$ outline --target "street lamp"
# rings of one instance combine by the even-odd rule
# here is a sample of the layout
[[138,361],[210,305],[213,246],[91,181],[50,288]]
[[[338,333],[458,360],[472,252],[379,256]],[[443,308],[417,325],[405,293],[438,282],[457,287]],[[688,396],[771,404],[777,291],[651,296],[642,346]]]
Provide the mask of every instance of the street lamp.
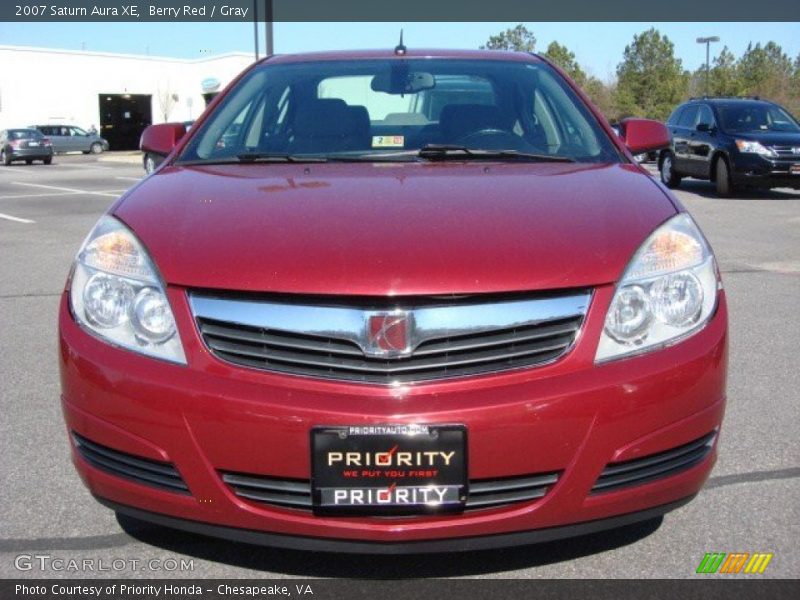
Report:
[[702,44],[706,44],[706,62],[705,69],[706,73],[705,80],[705,95],[708,96],[709,90],[709,61],[710,43],[715,42],[719,42],[720,38],[717,36],[711,36],[709,37],[698,37],[696,40],[697,43]]

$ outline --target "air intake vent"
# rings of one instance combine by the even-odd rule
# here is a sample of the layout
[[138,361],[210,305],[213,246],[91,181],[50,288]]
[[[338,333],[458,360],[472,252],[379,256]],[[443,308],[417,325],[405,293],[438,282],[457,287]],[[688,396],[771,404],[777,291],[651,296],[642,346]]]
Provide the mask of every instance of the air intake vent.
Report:
[[[470,510],[497,507],[530,501],[543,497],[558,480],[559,473],[546,474],[491,480],[480,480],[470,481],[468,498],[465,509]],[[239,497],[269,505],[306,510],[312,510],[311,489],[310,481],[269,478],[257,475],[247,475],[231,473],[222,473],[222,479]]]
[[92,466],[109,474],[145,485],[173,492],[184,493],[189,493],[188,488],[173,464],[138,457],[109,448],[91,441],[73,432],[72,436],[77,450],[81,457]]
[[674,475],[687,470],[696,465],[708,456],[712,449],[716,435],[716,430],[699,439],[671,450],[641,458],[623,462],[609,464],[604,470],[592,489],[592,493],[598,493],[611,491],[626,487],[642,484]]

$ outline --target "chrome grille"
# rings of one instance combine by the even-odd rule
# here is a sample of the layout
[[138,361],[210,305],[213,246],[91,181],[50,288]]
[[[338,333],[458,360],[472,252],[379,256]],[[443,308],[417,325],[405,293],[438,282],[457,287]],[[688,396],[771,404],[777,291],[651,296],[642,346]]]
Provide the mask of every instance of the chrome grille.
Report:
[[[544,496],[559,480],[559,472],[490,480],[478,480],[470,481],[468,495],[465,510],[487,509],[536,500]],[[269,505],[310,511],[312,507],[311,485],[308,480],[283,479],[226,472],[222,474],[222,479],[238,497]]]
[[778,158],[791,160],[794,161],[800,161],[800,151],[794,152],[794,148],[800,149],[800,143],[795,145],[774,145],[770,147],[778,156]]
[[[542,364],[560,357],[572,346],[583,321],[591,295],[587,291],[570,295],[487,303],[465,302],[443,305],[422,304],[416,307],[402,303],[392,307],[390,312],[352,306],[299,304],[191,294],[190,303],[204,342],[215,356],[230,363],[265,370],[317,377],[379,383],[410,382],[493,372]],[[395,314],[407,315],[410,338],[407,349],[390,358],[370,352],[367,323],[372,315]]]

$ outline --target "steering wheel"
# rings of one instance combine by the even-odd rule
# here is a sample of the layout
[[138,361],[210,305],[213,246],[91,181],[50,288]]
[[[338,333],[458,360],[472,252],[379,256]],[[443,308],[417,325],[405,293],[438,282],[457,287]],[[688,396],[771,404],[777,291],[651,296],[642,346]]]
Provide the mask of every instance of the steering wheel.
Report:
[[520,137],[513,133],[503,129],[491,127],[487,127],[470,133],[460,138],[457,143],[468,147],[473,146],[484,148],[495,149],[504,148],[516,148],[520,141]]

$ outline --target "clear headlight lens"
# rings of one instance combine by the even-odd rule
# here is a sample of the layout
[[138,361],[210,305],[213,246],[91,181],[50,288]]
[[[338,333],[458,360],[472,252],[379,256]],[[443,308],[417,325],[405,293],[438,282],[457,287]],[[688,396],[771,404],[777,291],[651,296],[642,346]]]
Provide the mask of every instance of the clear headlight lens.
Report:
[[772,150],[767,148],[757,141],[753,141],[737,139],[735,142],[740,153],[751,153],[769,157],[775,157],[778,155]]
[[99,337],[111,343],[133,351],[182,364],[187,363],[164,287],[154,265],[140,242],[122,223],[110,216],[103,216],[84,243],[77,256],[70,289],[70,300],[73,313],[79,323]]
[[705,239],[691,218],[686,214],[680,214],[659,227],[644,243],[635,254],[618,285],[607,314],[595,361],[599,362],[651,350],[674,343],[700,329],[712,315],[716,306],[718,283],[714,256]]

